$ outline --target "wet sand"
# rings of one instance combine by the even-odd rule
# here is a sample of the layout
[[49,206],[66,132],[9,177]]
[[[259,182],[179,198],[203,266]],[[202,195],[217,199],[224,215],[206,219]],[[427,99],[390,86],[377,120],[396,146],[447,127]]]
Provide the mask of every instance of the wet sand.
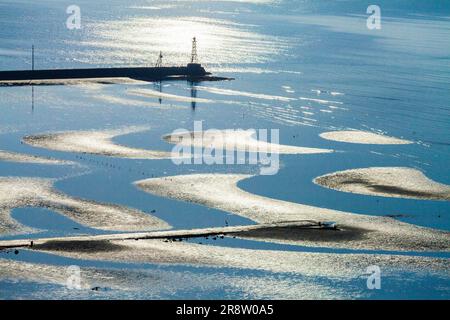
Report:
[[[27,281],[32,282],[49,284],[66,285],[69,275],[67,271],[67,267],[52,265],[35,263],[31,263],[0,258],[0,280]],[[88,290],[101,283],[102,287],[106,285],[109,287],[115,286],[111,278],[107,279],[106,274],[103,275],[98,271],[92,268],[83,268],[83,275],[80,279],[80,290]]]
[[159,219],[141,211],[126,207],[112,204],[101,203],[93,201],[76,198],[59,192],[53,188],[53,180],[45,179],[29,178],[0,177],[0,235],[8,235],[28,233],[35,231],[21,224],[11,217],[11,210],[15,208],[30,207],[37,207],[46,208],[57,212],[85,226],[102,230],[113,231],[133,231],[156,230],[166,229],[170,227],[167,223]]
[[[86,298],[92,298],[102,296],[109,296],[112,290],[116,291],[114,293],[123,298],[134,291],[139,292],[150,290],[145,294],[151,296],[153,291],[156,297],[167,289],[172,290],[184,288],[194,285],[194,281],[198,281],[201,279],[189,280],[189,276],[196,276],[188,273],[184,277],[181,273],[169,271],[131,269],[125,270],[110,268],[80,267],[80,288],[67,289],[69,277],[74,274],[68,266],[37,263],[22,262],[0,258],[0,280],[27,283],[51,284],[61,286],[61,288],[52,288],[50,291],[46,286],[42,290],[45,292],[39,292],[42,296],[34,298],[41,299],[48,297],[52,298],[56,297],[59,298],[67,296],[80,296]],[[203,283],[207,286],[211,282],[207,280]],[[0,298],[3,296],[0,292]],[[151,284],[150,288],[147,287]]]
[[325,222],[330,221],[337,222],[338,231],[316,232],[311,231],[301,232],[284,232],[284,234],[270,230],[261,237],[261,232],[245,237],[268,241],[296,244],[307,246],[359,249],[409,251],[450,251],[450,233],[417,226],[401,222],[391,218],[356,214],[311,206],[273,199],[253,194],[240,189],[237,185],[240,181],[253,177],[249,175],[225,174],[193,174],[143,180],[135,182],[136,186],[146,192],[160,196],[193,203],[236,214],[250,219],[258,223],[272,223],[289,221],[310,220]]
[[[20,292],[19,298],[46,299],[63,298],[82,299],[103,298],[108,299],[112,298],[125,299],[141,298],[148,299],[174,298],[174,291],[191,292],[192,297],[202,298],[206,292],[221,292],[221,298],[225,299],[235,291],[255,299],[322,299],[351,298],[350,294],[318,282],[311,278],[281,279],[277,275],[267,274],[263,277],[256,275],[230,275],[222,273],[218,268],[216,272],[200,273],[186,270],[180,271],[173,271],[161,268],[153,269],[121,269],[84,267],[80,268],[81,274],[80,290],[67,290],[67,280],[71,274],[68,266],[14,261],[0,258],[0,281],[10,281],[14,283],[6,283],[13,288],[17,285],[29,283],[33,285],[33,291],[29,293]],[[0,299],[6,298],[3,290],[0,294]],[[48,289],[48,284],[59,286]],[[35,284],[44,284],[41,288]],[[8,295],[8,299],[12,297]]]
[[117,144],[112,141],[117,136],[149,130],[149,127],[128,127],[116,130],[88,131],[72,131],[26,136],[22,140],[29,145],[58,151],[84,153],[122,158],[139,159],[167,159],[171,157],[170,152],[147,150],[128,147]]
[[450,186],[436,182],[426,177],[422,172],[415,169],[403,167],[373,167],[369,168],[353,169],[332,173],[318,177],[313,181],[317,184],[328,188],[345,192],[377,196],[418,199],[437,200],[450,200]]
[[183,132],[166,135],[162,138],[169,143],[197,147],[209,148],[236,151],[244,151],[263,152],[285,154],[306,154],[329,153],[334,151],[333,150],[285,145],[276,144],[256,139],[256,131],[250,130],[206,130],[201,133],[193,132]]
[[116,262],[123,262],[168,264],[197,265],[219,267],[225,266],[234,268],[258,270],[280,273],[293,273],[308,276],[346,277],[352,278],[365,272],[365,268],[370,265],[378,265],[386,275],[393,270],[426,270],[430,272],[442,272],[448,275],[450,267],[446,258],[437,258],[389,255],[315,253],[287,251],[261,250],[221,247],[184,242],[165,242],[161,240],[120,240],[108,241],[104,240],[95,242],[95,250],[86,250],[84,241],[72,241],[48,242],[44,244],[35,246],[31,249],[62,256],[85,260],[96,260]]
[[374,133],[365,131],[348,130],[346,131],[334,131],[321,133],[319,137],[329,140],[341,142],[359,144],[367,144],[390,145],[394,145],[411,144],[414,142],[406,140]]
[[[234,236],[238,235],[249,234],[260,230],[264,232],[268,230],[283,230],[294,229],[298,232],[311,229],[317,230],[328,230],[328,228],[315,221],[300,221],[296,222],[290,222],[267,224],[246,225],[240,226],[213,227],[209,228],[182,230],[184,229],[142,232],[133,232],[96,235],[69,236],[65,237],[49,238],[33,238],[33,244],[35,247],[41,245],[55,244],[74,243],[85,243],[84,249],[95,251],[96,243],[102,243],[106,241],[119,240],[137,240],[156,239],[171,240],[176,241],[182,239],[186,239],[206,237],[222,237],[226,235]],[[3,249],[25,247],[32,247],[31,243],[29,239],[17,239],[13,240],[0,240],[0,250]]]
[[293,242],[299,244],[303,241],[321,243],[353,241],[357,241],[363,239],[367,230],[355,227],[348,227],[342,228],[336,227],[336,229],[330,228],[303,228],[296,226],[274,226],[272,227],[263,227],[256,229],[247,230],[233,233],[233,235],[238,237],[259,240],[266,240]]
[[0,150],[0,161],[10,162],[27,163],[34,164],[57,165],[74,165],[75,162],[50,158],[42,157],[38,156],[19,153]]

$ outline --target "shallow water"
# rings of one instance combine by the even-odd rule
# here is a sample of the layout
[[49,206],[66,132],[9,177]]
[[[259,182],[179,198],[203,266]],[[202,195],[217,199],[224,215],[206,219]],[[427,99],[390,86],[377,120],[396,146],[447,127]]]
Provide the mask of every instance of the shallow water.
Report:
[[[355,0],[337,4],[332,1],[297,2],[285,1],[109,1],[106,11],[104,1],[78,1],[82,15],[82,30],[67,30],[65,5],[52,1],[5,1],[0,2],[0,70],[30,69],[30,49],[32,42],[36,48],[36,68],[154,65],[159,50],[163,50],[165,64],[184,64],[189,60],[190,38],[197,35],[200,61],[216,75],[237,78],[228,82],[210,82],[194,85],[184,82],[143,83],[18,87],[0,87],[0,150],[73,161],[81,165],[46,165],[0,161],[0,176],[56,178],[55,188],[71,196],[126,206],[148,212],[178,229],[247,224],[253,221],[226,212],[144,193],[131,184],[135,181],[148,178],[195,173],[230,173],[259,174],[259,167],[254,165],[176,165],[169,159],[154,160],[113,158],[105,156],[47,150],[20,143],[23,136],[61,131],[118,129],[128,126],[149,126],[150,130],[116,137],[113,142],[133,148],[171,152],[173,146],[161,138],[179,128],[193,131],[193,120],[203,120],[203,129],[280,129],[280,144],[338,150],[332,154],[280,155],[280,171],[274,176],[257,176],[238,183],[243,190],[263,196],[320,207],[370,215],[400,215],[399,220],[421,226],[450,231],[450,203],[446,201],[420,200],[350,194],[321,187],[311,181],[318,176],[349,169],[386,166],[416,168],[435,181],[450,185],[448,165],[450,158],[450,49],[443,40],[450,37],[450,5],[419,1],[381,1],[382,30],[366,29],[366,6]],[[23,250],[17,255],[0,253],[0,258],[63,266],[74,264],[85,267],[157,270],[171,290],[141,287],[133,291],[68,292],[64,285],[0,279],[0,298],[40,297],[61,298],[238,298],[446,298],[450,298],[450,275],[400,269],[383,277],[383,290],[367,290],[364,268],[351,279],[334,282],[333,276],[308,278],[290,274],[223,268],[83,261]],[[104,232],[83,227],[46,209],[17,208],[12,215],[22,223],[43,230],[35,236],[58,236]],[[319,133],[345,129],[364,130],[413,141],[410,145],[376,145],[350,144],[322,139]],[[287,246],[233,239],[223,244],[208,242],[208,244],[288,251]],[[172,272],[183,278],[191,274],[201,285],[190,287],[187,280],[182,287],[169,280]],[[133,95],[133,90],[162,91],[160,96]],[[290,246],[289,250],[309,252],[322,249]],[[238,283],[225,289],[214,285],[215,280],[223,283]],[[192,96],[198,97],[195,103],[189,101]],[[271,285],[278,290],[266,291]],[[8,236],[0,239],[21,238]]]

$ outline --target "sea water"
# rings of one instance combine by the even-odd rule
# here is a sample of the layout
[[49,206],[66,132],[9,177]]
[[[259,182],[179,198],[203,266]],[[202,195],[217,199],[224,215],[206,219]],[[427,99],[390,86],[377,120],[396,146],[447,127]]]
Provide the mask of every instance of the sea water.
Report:
[[[450,231],[450,202],[367,196],[335,191],[315,185],[312,181],[317,176],[341,170],[379,166],[398,166],[416,168],[435,181],[450,185],[449,163],[450,159],[450,5],[444,2],[404,1],[378,1],[381,11],[381,29],[369,29],[367,25],[369,1],[331,1],[79,1],[81,29],[67,28],[69,2],[56,1],[16,1],[0,0],[0,70],[31,69],[31,45],[35,46],[35,69],[143,66],[153,66],[162,50],[164,65],[183,65],[189,62],[192,36],[197,38],[199,61],[216,76],[234,77],[233,81],[193,83],[181,81],[129,84],[84,84],[60,86],[0,87],[0,149],[79,162],[78,166],[57,166],[0,162],[0,176],[56,178],[55,188],[72,196],[133,207],[153,214],[179,229],[248,224],[252,221],[226,212],[146,194],[134,187],[131,182],[146,178],[195,173],[243,173],[256,175],[238,184],[245,191],[268,197],[326,208],[376,216],[395,215],[403,222]],[[84,261],[20,250],[19,255],[0,253],[0,258],[55,265],[136,270],[159,282],[137,291],[72,292],[58,285],[4,280],[0,282],[0,298],[243,298],[450,298],[450,275],[397,270],[383,278],[383,290],[367,290],[364,269],[351,280],[272,273],[259,270]],[[148,131],[118,137],[113,141],[131,147],[170,151],[173,146],[163,141],[162,136],[180,128],[193,130],[194,121],[203,121],[204,129],[279,129],[281,144],[338,150],[332,154],[281,155],[278,175],[261,176],[255,165],[176,165],[170,160],[132,160],[45,150],[20,143],[23,136],[58,131],[112,129],[140,125],[150,126]],[[11,213],[16,220],[41,230],[26,237],[60,236],[103,232],[82,226],[49,210],[36,208],[17,208]],[[321,132],[356,128],[414,141],[409,145],[371,145],[339,143],[319,138]],[[232,239],[214,242],[203,240],[205,244],[245,248],[315,252],[322,249]],[[195,103],[132,95],[133,89],[150,89],[174,95],[212,100]],[[341,255],[346,250],[323,249]],[[448,254],[424,253],[448,258]],[[0,239],[20,238],[24,235],[4,237]],[[373,250],[371,254],[387,254]]]

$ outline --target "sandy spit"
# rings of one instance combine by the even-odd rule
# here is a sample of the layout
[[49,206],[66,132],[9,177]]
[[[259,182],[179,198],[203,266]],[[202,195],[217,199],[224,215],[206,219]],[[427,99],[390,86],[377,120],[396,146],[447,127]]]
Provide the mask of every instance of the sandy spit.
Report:
[[302,147],[276,144],[268,142],[262,140],[262,138],[256,139],[256,131],[252,130],[228,130],[208,130],[201,132],[184,132],[168,134],[162,138],[169,143],[189,146],[236,151],[246,151],[250,150],[255,152],[259,151],[272,153],[289,154],[305,154],[328,153],[333,152],[333,150],[325,149]]
[[391,145],[411,144],[414,142],[411,141],[383,135],[365,131],[349,130],[345,131],[333,131],[321,133],[320,136],[325,139],[335,141],[348,143],[363,144]]
[[166,159],[171,157],[170,152],[156,151],[127,147],[117,144],[112,141],[113,138],[122,135],[145,131],[149,129],[148,127],[129,127],[115,130],[87,131],[72,131],[26,136],[23,139],[24,142],[33,146],[59,151],[85,153],[108,156],[115,157],[135,159]]
[[450,200],[450,186],[436,182],[428,178],[420,171],[415,169],[404,167],[372,167],[368,168],[354,169],[341,171],[317,177],[314,181],[317,184],[328,188],[346,192],[377,196],[418,199],[439,200]]
[[11,217],[11,210],[15,208],[28,207],[38,207],[47,208],[62,214],[67,217],[83,225],[94,228],[111,231],[137,231],[166,229],[170,227],[167,223],[155,217],[140,211],[122,206],[111,204],[101,203],[72,197],[53,189],[53,180],[32,178],[0,177],[0,234],[5,235],[18,234],[32,232],[33,230],[21,224]]
[[339,211],[273,199],[249,193],[237,187],[237,182],[253,177],[249,175],[223,174],[193,174],[143,180],[135,182],[136,186],[145,191],[156,195],[198,204],[236,214],[253,220],[259,223],[271,223],[287,221],[312,220],[326,222],[336,222],[340,231],[318,232],[309,231],[299,232],[275,232],[271,230],[265,233],[256,233],[253,237],[263,240],[297,244],[308,246],[361,249],[408,251],[448,251],[450,247],[450,233],[416,226],[398,221],[388,217],[370,216]]
[[1,150],[0,151],[0,161],[10,162],[27,163],[37,164],[60,165],[74,165],[75,163],[71,161],[61,160],[31,155]]
[[[29,239],[0,240],[0,250],[4,249],[24,247],[25,248],[49,243],[78,242],[90,243],[94,244],[105,240],[109,241],[116,240],[137,240],[158,239],[171,240],[176,241],[180,239],[207,237],[212,237],[221,238],[225,235],[235,236],[234,235],[251,233],[257,231],[263,231],[275,229],[286,230],[294,228],[299,232],[303,229],[310,228],[328,230],[325,226],[321,226],[318,222],[310,221],[300,221],[298,222],[291,222],[267,224],[257,224],[236,226],[214,227],[198,229],[183,229],[156,231],[118,233],[94,235],[87,235],[46,238],[33,238],[33,245]],[[86,245],[85,249],[88,249],[89,245]]]

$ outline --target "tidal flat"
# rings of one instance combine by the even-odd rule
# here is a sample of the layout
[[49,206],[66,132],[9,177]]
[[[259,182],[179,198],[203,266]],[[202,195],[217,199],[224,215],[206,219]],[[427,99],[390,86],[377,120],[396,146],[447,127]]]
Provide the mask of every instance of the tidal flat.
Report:
[[[358,1],[332,2],[252,1],[152,1],[151,6],[141,1],[78,1],[82,14],[80,30],[67,28],[66,5],[58,2],[25,0],[0,5],[0,71],[171,66],[184,66],[192,61],[192,37],[196,37],[197,61],[213,76],[235,80],[198,82],[175,79],[154,82],[125,78],[0,81],[0,299],[450,299],[450,209],[448,164],[450,159],[449,74],[449,49],[441,39],[450,39],[448,14],[428,2],[381,1],[382,29],[368,29],[366,8]],[[173,161],[176,148],[217,149],[224,141],[227,153],[271,152],[276,170],[264,175],[262,162],[237,162]],[[375,268],[380,270],[382,290],[370,290],[367,282]],[[198,133],[195,124],[202,123],[201,140],[190,139]],[[261,138],[259,129],[271,134],[265,142]],[[70,280],[79,275],[81,280],[75,288]],[[206,153],[185,155],[191,160]]]

